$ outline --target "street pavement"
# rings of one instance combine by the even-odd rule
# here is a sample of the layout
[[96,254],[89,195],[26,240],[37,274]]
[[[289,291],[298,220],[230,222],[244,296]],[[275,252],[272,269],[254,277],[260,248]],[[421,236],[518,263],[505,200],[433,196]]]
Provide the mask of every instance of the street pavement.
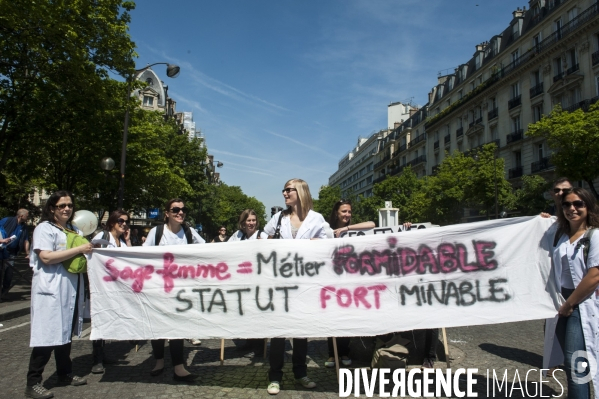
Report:
[[[76,374],[87,377],[89,384],[79,387],[56,387],[56,369],[53,359],[49,362],[44,373],[44,386],[52,391],[56,398],[199,398],[263,398],[270,397],[266,391],[268,363],[261,359],[245,357],[245,352],[239,351],[231,340],[225,340],[225,364],[220,366],[220,339],[202,340],[201,346],[195,346],[186,341],[185,350],[187,370],[200,376],[194,384],[176,383],[172,377],[173,370],[168,349],[165,356],[166,368],[164,375],[155,378],[148,375],[154,365],[149,341],[143,342],[138,349],[128,342],[110,341],[105,346],[106,354],[117,362],[107,366],[104,374],[91,374],[92,348],[89,339],[89,323],[85,323],[83,337],[74,339],[72,349],[73,369]],[[479,398],[496,397],[539,397],[539,372],[529,372],[527,384],[524,378],[530,369],[540,369],[542,362],[543,340],[543,320],[447,329],[451,368],[477,368],[475,390]],[[28,314],[23,315],[29,303],[27,276],[26,275],[0,305],[0,376],[0,398],[23,398],[29,357],[30,318]],[[277,398],[339,398],[335,369],[324,368],[324,362],[328,356],[326,339],[310,339],[308,347],[308,376],[318,384],[314,390],[307,390],[295,384],[291,368],[291,346],[288,342],[282,389]],[[553,379],[545,377],[549,382],[542,383],[542,396],[557,395],[567,398],[565,376],[561,371],[557,376],[564,389]],[[417,355],[422,346],[422,333],[404,332],[403,336],[413,341],[408,369],[422,364],[422,356]],[[352,347],[363,359],[355,361],[349,368],[368,368],[369,363],[364,355],[364,344],[371,342],[368,338],[352,340]],[[494,368],[500,380],[507,369],[507,383],[500,392],[496,386],[494,395],[490,383],[487,395],[487,368],[492,376]],[[440,344],[438,367],[445,369],[444,348]],[[522,381],[521,386],[513,376],[517,373]],[[460,380],[460,388],[465,390],[465,380]],[[365,397],[363,388],[360,397]],[[20,267],[27,266],[22,261]]]

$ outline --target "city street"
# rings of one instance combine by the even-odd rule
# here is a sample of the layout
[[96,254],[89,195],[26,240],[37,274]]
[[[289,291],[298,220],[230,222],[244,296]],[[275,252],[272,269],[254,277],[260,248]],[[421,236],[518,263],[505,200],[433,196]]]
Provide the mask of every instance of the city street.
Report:
[[[266,391],[268,363],[244,357],[245,352],[237,351],[233,341],[226,340],[225,365],[220,365],[220,340],[204,340],[199,347],[186,342],[185,352],[189,371],[201,376],[192,386],[173,381],[170,357],[167,350],[165,374],[153,378],[148,374],[154,365],[149,342],[141,344],[138,351],[128,342],[109,341],[106,346],[107,354],[118,362],[107,366],[104,374],[91,374],[92,350],[89,340],[90,325],[86,322],[82,338],[73,340],[72,355],[75,373],[87,376],[89,385],[78,387],[56,387],[55,361],[50,361],[44,373],[44,386],[54,392],[56,398],[129,398],[142,397],[146,399],[194,397],[211,398],[244,398],[270,397]],[[487,369],[495,370],[500,380],[507,369],[508,382],[501,393],[496,389],[495,397],[540,397],[538,390],[539,372],[530,372],[527,389],[521,391],[519,385],[512,386],[516,370],[523,384],[528,370],[540,368],[542,364],[543,336],[543,320],[447,329],[452,369],[461,368],[478,368],[476,390],[479,398],[493,397],[491,384],[487,395]],[[0,334],[0,372],[3,377],[0,381],[0,398],[23,398],[29,355],[30,318],[28,314],[1,321]],[[334,369],[324,368],[324,362],[328,356],[326,339],[311,339],[308,350],[308,375],[318,384],[315,390],[307,390],[295,385],[291,370],[291,347],[289,343],[285,367],[285,376],[279,398],[338,398],[338,387]],[[0,303],[0,316],[10,309],[27,306],[29,297],[26,284],[20,279],[19,284],[13,288],[7,301]],[[545,378],[551,381],[543,384],[542,396],[561,394],[561,386],[551,378]],[[423,359],[409,358],[409,368],[420,365]],[[351,367],[369,367],[368,362],[355,361]],[[565,386],[565,375],[559,371],[557,379]],[[356,338],[351,347],[359,347],[360,341]],[[436,366],[445,368],[444,361],[437,361]],[[19,269],[25,271],[26,264],[20,263]],[[442,360],[443,350],[440,344],[439,352]],[[466,387],[461,380],[460,388]],[[421,344],[416,338],[416,347]],[[409,332],[403,335],[410,338]]]

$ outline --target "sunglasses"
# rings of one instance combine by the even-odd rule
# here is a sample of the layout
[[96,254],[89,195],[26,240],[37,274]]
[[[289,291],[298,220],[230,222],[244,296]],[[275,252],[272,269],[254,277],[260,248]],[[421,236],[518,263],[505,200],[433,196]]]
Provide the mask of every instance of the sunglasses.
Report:
[[185,207],[172,207],[170,211],[175,214],[177,214],[181,212],[186,213],[187,213],[188,209]]
[[288,194],[293,191],[298,191],[294,188],[288,187],[289,188],[284,188],[282,191],[282,193],[286,193]]
[[568,193],[572,191],[572,188],[555,188],[553,189],[554,193],[559,194],[561,192]]
[[562,202],[562,208],[565,209],[570,209],[571,206],[573,206],[577,209],[585,208],[586,206],[586,204],[581,200],[576,200],[571,202],[567,201]]
[[120,218],[116,220],[119,225],[128,224],[129,224],[129,220],[125,220],[125,219]]
[[74,207],[74,204],[70,203],[65,204],[55,205],[54,207],[58,208],[62,210],[66,209],[67,207],[71,209],[75,208]]

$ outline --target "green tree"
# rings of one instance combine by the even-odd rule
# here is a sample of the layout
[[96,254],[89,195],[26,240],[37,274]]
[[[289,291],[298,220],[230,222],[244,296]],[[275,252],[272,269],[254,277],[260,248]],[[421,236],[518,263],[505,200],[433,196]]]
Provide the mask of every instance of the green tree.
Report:
[[318,198],[317,200],[314,200],[314,210],[317,212],[322,214],[324,218],[328,220],[334,206],[341,198],[342,194],[340,186],[322,186],[319,191]]
[[593,181],[599,174],[599,102],[590,106],[589,112],[585,112],[581,109],[571,112],[564,111],[559,104],[555,106],[551,113],[534,124],[529,125],[526,135],[530,137],[543,137],[552,149],[551,162],[556,166],[558,175],[566,176],[574,181],[581,180],[586,181],[595,196],[599,197]]
[[522,187],[515,191],[515,208],[524,216],[538,215],[539,213],[545,211],[553,201],[545,199],[545,195],[551,186],[552,185],[539,175],[530,175],[528,176],[522,176]]

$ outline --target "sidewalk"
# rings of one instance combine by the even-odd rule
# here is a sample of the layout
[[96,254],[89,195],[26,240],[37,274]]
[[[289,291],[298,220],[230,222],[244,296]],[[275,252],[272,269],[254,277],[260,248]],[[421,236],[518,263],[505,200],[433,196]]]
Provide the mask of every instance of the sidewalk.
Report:
[[29,266],[29,260],[21,255],[15,259],[15,270],[13,274],[13,283],[15,284],[5,297],[5,298],[0,301],[0,321],[8,320],[14,318],[25,315],[30,313],[31,285],[32,272]]

